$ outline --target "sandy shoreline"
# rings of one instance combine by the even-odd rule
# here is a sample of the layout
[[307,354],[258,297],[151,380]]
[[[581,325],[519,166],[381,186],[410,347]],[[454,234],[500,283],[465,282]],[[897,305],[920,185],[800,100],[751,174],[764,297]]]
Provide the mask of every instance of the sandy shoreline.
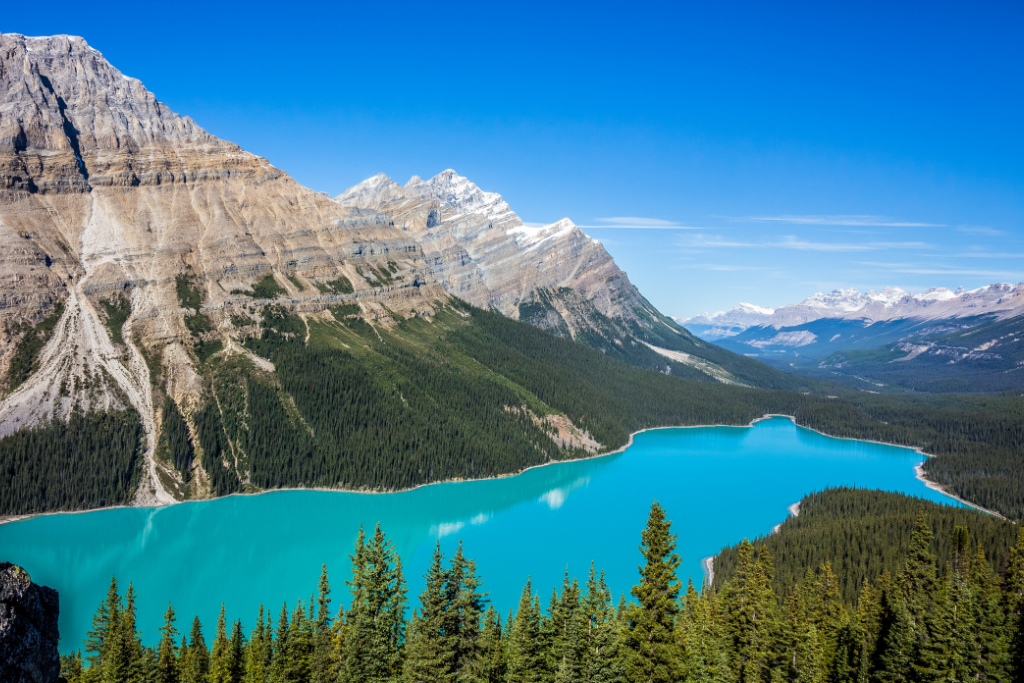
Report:
[[[272,489],[263,491],[234,493],[224,496],[182,501],[153,506],[120,505],[70,511],[54,511],[24,515],[0,516],[0,525],[28,520],[37,517],[80,514],[127,508],[148,509],[154,510],[175,505],[209,502],[236,496],[255,496],[294,491],[317,491],[374,495],[410,492],[424,487],[444,484],[495,480],[517,476],[533,469],[612,456],[622,453],[632,446],[636,435],[652,431],[671,429],[697,429],[721,427],[750,428],[759,422],[778,417],[787,418],[797,426],[830,438],[879,444],[912,450],[926,457],[934,457],[917,448],[878,441],[833,436],[797,423],[794,416],[782,414],[766,414],[744,425],[717,424],[664,426],[648,428],[631,433],[626,444],[615,450],[578,459],[554,461],[528,467],[518,471],[491,477],[472,479],[452,479],[421,484],[403,489],[380,490],[351,489],[328,487],[295,487]],[[915,468],[916,477],[929,488],[978,510],[1001,517],[998,513],[966,501],[948,492],[943,487],[925,478],[922,466],[918,464]]]

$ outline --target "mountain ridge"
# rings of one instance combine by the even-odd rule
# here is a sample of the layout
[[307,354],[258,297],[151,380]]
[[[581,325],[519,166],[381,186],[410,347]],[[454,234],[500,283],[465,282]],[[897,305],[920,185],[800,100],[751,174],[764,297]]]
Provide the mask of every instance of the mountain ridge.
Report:
[[862,293],[855,288],[834,290],[826,294],[818,292],[798,302],[773,309],[742,303],[731,309],[711,314],[705,313],[676,321],[704,339],[720,339],[737,335],[751,327],[771,327],[775,329],[808,323],[824,318],[863,320],[869,323],[902,319],[933,320],[964,317],[994,312],[1001,320],[1024,314],[1024,282],[1016,285],[1008,283],[995,283],[970,290],[933,287],[917,295],[894,286]]

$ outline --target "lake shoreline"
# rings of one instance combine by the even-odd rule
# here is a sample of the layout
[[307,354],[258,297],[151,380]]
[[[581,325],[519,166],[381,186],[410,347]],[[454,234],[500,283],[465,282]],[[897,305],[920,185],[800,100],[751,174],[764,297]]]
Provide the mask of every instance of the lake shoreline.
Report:
[[[378,495],[406,493],[430,486],[457,483],[491,481],[518,476],[534,469],[549,466],[602,458],[623,453],[633,445],[635,436],[646,432],[671,429],[698,429],[727,427],[741,429],[751,428],[761,421],[777,418],[787,418],[796,426],[830,438],[889,446],[911,450],[927,458],[934,457],[919,448],[878,441],[834,436],[800,424],[793,415],[767,413],[745,425],[717,424],[691,425],[671,425],[647,428],[631,433],[625,445],[612,451],[575,459],[552,461],[524,468],[518,471],[489,477],[466,479],[458,478],[420,484],[408,488],[383,490],[350,489],[334,487],[293,487],[269,489],[264,491],[242,492],[207,498],[177,501],[160,505],[124,505],[97,507],[85,510],[53,511],[23,515],[0,516],[0,525],[20,522],[39,517],[58,515],[71,515],[129,508],[157,510],[183,504],[211,502],[237,496],[255,496],[296,491],[313,491]],[[920,463],[915,468],[915,476],[929,488],[972,508],[1005,519],[1002,515],[960,498],[940,485],[927,479]]]

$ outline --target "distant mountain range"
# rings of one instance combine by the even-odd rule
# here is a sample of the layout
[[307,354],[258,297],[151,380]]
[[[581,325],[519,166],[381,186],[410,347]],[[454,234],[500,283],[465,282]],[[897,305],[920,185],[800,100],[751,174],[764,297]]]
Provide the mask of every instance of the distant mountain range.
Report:
[[724,347],[809,376],[839,379],[855,385],[886,389],[899,388],[933,391],[997,391],[1021,388],[1024,383],[1024,284],[997,283],[972,290],[935,288],[916,295],[895,287],[863,294],[854,289],[815,294],[795,304],[772,309],[741,304],[728,311],[677,321],[696,335]]

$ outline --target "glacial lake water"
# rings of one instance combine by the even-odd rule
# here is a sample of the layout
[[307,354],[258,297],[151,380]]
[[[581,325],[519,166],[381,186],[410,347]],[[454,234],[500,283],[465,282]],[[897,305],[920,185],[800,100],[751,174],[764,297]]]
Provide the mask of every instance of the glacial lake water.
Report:
[[560,586],[565,569],[584,581],[592,561],[605,572],[616,599],[635,583],[640,556],[637,548],[651,503],[659,499],[673,521],[683,562],[680,573],[699,586],[703,578],[702,559],[737,541],[767,533],[788,516],[787,507],[808,493],[838,484],[896,491],[957,505],[915,478],[914,468],[924,457],[909,449],[828,437],[797,427],[787,418],[772,418],[748,427],[718,427],[654,430],[637,435],[632,446],[621,454],[536,468],[514,477],[485,481],[439,484],[393,495],[291,490],[148,509],[123,509],[45,516],[0,526],[0,559],[25,566],[34,581],[60,591],[61,652],[77,650],[114,574],[125,589],[131,581],[138,594],[139,623],[145,644],[155,644],[168,600],[175,606],[179,631],[186,631],[194,615],[199,614],[210,642],[222,600],[230,620],[241,619],[248,632],[262,602],[276,618],[283,602],[307,601],[316,587],[322,562],[328,565],[335,600],[347,601],[348,560],[360,523],[370,530],[378,521],[401,555],[409,584],[410,612],[422,587],[422,576],[437,538],[449,558],[460,538],[468,557],[475,559],[493,603],[504,614],[515,605],[529,575],[545,606],[553,587]]

